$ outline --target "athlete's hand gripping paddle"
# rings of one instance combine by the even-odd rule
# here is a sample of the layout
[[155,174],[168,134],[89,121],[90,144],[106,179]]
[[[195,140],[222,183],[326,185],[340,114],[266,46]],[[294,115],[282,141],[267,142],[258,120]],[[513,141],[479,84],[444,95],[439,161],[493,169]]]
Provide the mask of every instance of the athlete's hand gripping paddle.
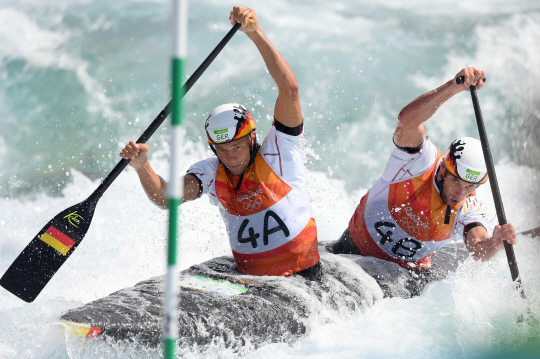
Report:
[[[32,302],[62,265],[67,260],[83,239],[90,225],[96,205],[103,194],[131,160],[122,159],[109,174],[95,191],[84,201],[68,208],[58,214],[44,226],[15,260],[0,280],[0,285],[26,302]],[[183,93],[186,94],[242,25],[236,24],[197,69],[184,85]],[[170,113],[171,103],[170,101],[139,138],[136,143],[145,143],[160,126]]]
[[[490,184],[495,204],[499,225],[503,225],[507,223],[497,179],[491,153],[485,128],[476,91],[476,87],[471,84],[470,90],[478,128],[489,179]],[[518,289],[520,289],[522,297],[525,297],[520,278],[517,263],[512,245],[503,240],[505,250],[511,273],[512,279],[517,285]],[[461,76],[455,79],[457,84],[463,84],[465,79]],[[487,81],[484,77],[483,82]]]

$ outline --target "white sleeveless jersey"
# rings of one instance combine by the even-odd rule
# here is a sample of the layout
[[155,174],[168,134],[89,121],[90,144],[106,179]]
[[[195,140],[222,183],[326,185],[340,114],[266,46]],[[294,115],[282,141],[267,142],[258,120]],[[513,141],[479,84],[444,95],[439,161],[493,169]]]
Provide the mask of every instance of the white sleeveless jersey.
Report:
[[477,222],[491,232],[491,227],[486,208],[476,196],[471,196],[454,206],[447,217],[447,206],[442,201],[435,183],[435,171],[442,155],[427,137],[419,153],[410,154],[398,148],[394,150],[382,176],[362,199],[350,223],[349,228],[353,241],[363,254],[397,262],[406,267],[429,267],[431,257],[435,251],[441,248],[451,241],[463,240],[465,225]]
[[214,157],[196,163],[187,171],[200,179],[203,186],[203,193],[209,195],[211,204],[218,206],[220,213],[226,224],[231,247],[239,269],[245,273],[259,275],[285,275],[308,268],[319,260],[316,236],[316,228],[305,184],[304,164],[306,159],[304,135],[291,136],[278,131],[273,127],[263,142],[253,164],[245,171],[240,188],[234,191],[240,176],[234,176]]

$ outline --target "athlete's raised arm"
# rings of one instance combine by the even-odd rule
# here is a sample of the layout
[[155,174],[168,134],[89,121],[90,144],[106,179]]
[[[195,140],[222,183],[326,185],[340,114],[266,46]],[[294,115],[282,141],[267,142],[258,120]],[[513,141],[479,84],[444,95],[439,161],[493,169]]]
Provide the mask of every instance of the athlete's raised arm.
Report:
[[[461,70],[454,78],[443,85],[418,97],[402,109],[398,117],[398,125],[394,134],[394,143],[400,147],[417,147],[421,145],[424,138],[425,132],[423,123],[429,119],[438,109],[441,105],[456,94],[460,92],[468,90],[471,85],[476,84],[476,90],[481,89],[484,85],[482,80],[485,76],[485,72],[472,67],[468,67]],[[465,79],[464,84],[458,85],[456,82],[456,78],[464,75]]]
[[[167,209],[167,201],[166,190],[167,182],[161,177],[155,173],[148,160],[149,152],[149,146],[145,144],[138,144],[131,140],[120,153],[120,157],[131,160],[129,165],[134,168],[139,177],[141,183],[145,192],[152,203],[163,209]],[[193,175],[189,174],[183,177],[184,181],[184,191],[183,202],[196,199],[199,195],[200,186],[198,181]]]
[[[295,75],[289,65],[273,45],[269,41],[260,27],[259,22],[254,10],[247,7],[234,7],[231,13],[230,18],[232,24],[239,23],[243,26],[239,30],[245,32],[248,37],[254,42],[262,56],[269,72],[278,87],[279,92],[274,111],[274,117],[285,126],[290,127],[298,127],[302,122],[302,117],[299,97],[298,86]],[[248,25],[248,19],[253,21]]]

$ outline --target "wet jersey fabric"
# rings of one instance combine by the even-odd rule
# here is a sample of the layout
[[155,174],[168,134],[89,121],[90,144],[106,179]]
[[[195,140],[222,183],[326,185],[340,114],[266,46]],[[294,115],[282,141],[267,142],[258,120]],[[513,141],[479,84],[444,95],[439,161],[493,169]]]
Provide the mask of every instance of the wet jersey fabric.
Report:
[[240,187],[236,190],[240,177],[232,174],[214,157],[196,163],[187,171],[201,179],[204,194],[208,195],[212,204],[218,206],[221,215],[227,227],[231,248],[238,268],[243,274],[258,275],[287,275],[309,268],[319,261],[316,227],[306,189],[304,167],[306,157],[305,150],[305,139],[303,135],[291,136],[278,131],[273,126],[263,142],[253,164],[245,171]]
[[405,268],[430,268],[433,253],[450,242],[463,240],[465,226],[472,223],[479,223],[491,233],[491,228],[486,207],[474,194],[452,207],[451,211],[447,213],[448,206],[444,203],[435,184],[436,170],[443,154],[436,149],[430,140],[426,138],[421,149],[413,155],[395,147],[382,176],[361,200],[349,223],[349,230],[353,241],[363,255],[371,256],[398,263]]

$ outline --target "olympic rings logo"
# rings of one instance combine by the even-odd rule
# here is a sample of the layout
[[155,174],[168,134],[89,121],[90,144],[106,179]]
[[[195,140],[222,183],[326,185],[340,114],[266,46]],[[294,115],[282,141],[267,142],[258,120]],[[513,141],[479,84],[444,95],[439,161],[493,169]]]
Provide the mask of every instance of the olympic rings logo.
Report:
[[410,207],[406,207],[405,210],[407,216],[412,219],[417,226],[420,226],[426,229],[430,226],[429,225],[423,222],[420,216],[415,216],[412,212],[412,208]]
[[413,222],[408,218],[405,218],[405,219],[401,221],[400,225],[405,232],[406,232],[410,235],[415,235],[420,233],[420,228]]
[[256,209],[260,208],[260,207],[262,203],[262,198],[259,197],[254,200],[250,200],[246,202],[243,203],[243,208],[248,211],[252,211]]

